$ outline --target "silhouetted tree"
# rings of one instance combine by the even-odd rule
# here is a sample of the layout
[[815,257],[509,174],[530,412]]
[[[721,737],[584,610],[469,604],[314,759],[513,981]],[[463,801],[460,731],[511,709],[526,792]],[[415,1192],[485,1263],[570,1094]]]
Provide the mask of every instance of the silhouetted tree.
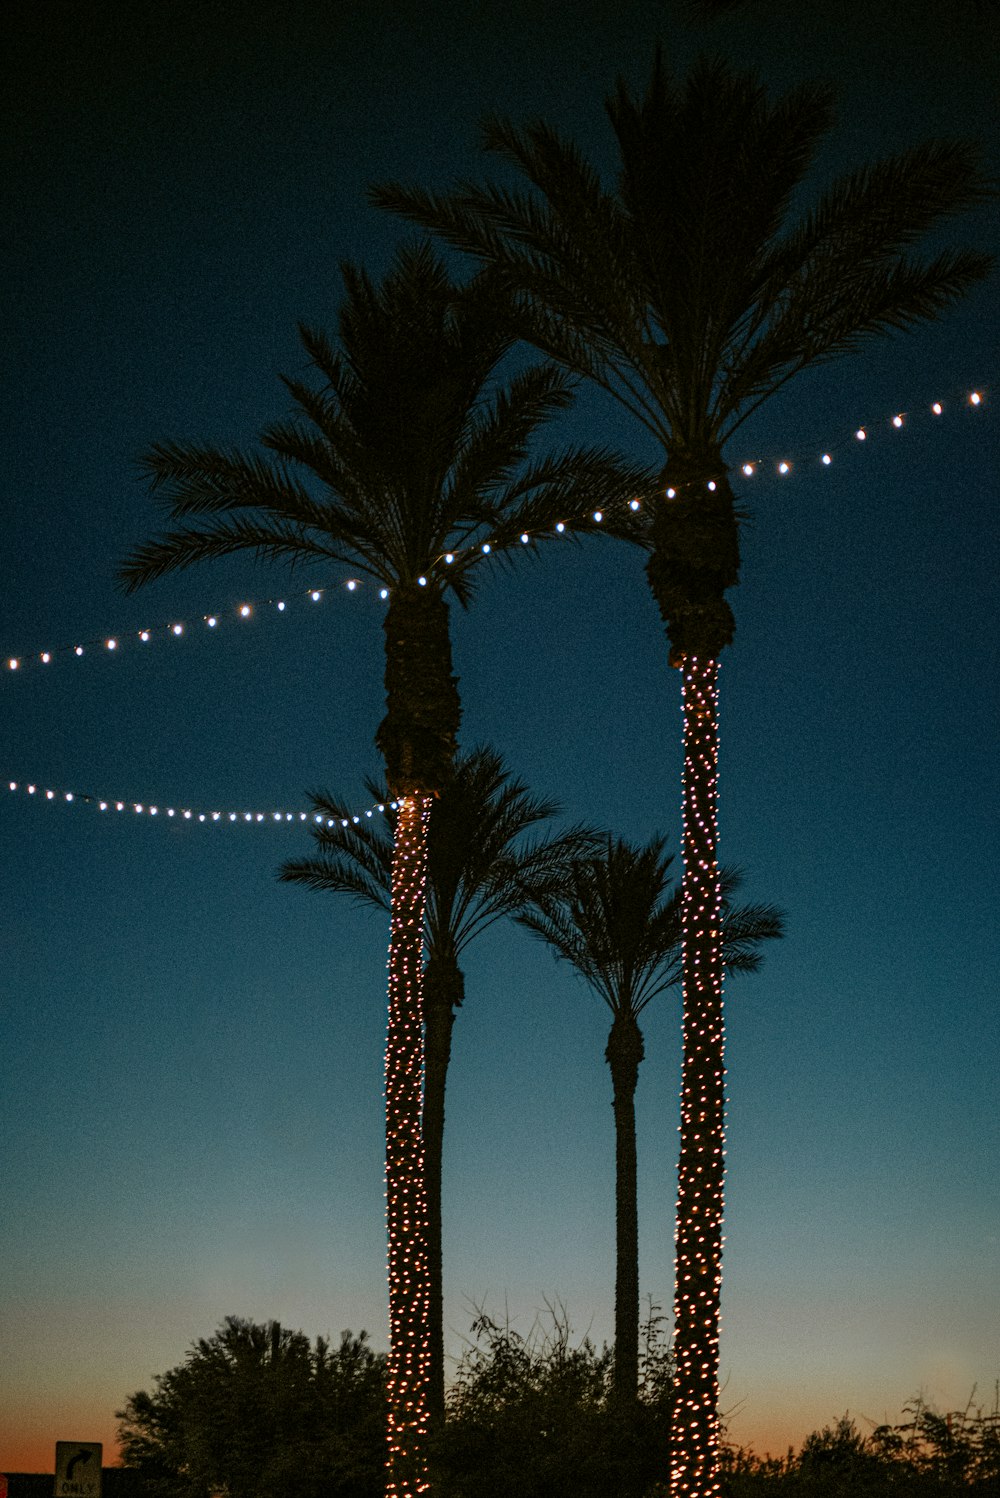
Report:
[[130,589],[180,567],[246,550],[265,560],[343,562],[387,589],[385,668],[387,710],[377,734],[391,793],[398,803],[393,856],[386,1067],[386,1186],[389,1254],[390,1358],[388,1375],[390,1495],[424,1492],[429,1295],[420,1111],[422,1076],[421,951],[427,819],[432,801],[451,777],[461,705],[452,665],[447,594],[469,603],[478,569],[553,518],[612,507],[636,487],[636,473],[595,448],[530,459],[527,452],[540,425],[570,400],[568,379],[549,365],[536,365],[503,379],[498,368],[514,342],[508,305],[493,273],[481,273],[464,287],[452,283],[441,260],[425,244],[405,250],[379,287],[354,266],[341,268],[347,293],[339,313],[339,347],[316,331],[302,330],[302,340],[323,387],[286,379],[298,415],[263,432],[264,455],[174,444],[156,444],[143,460],[152,490],[165,498],[172,520],[195,521],[139,547],[120,569]]
[[336,1494],[346,1498],[381,1498],[385,1477],[384,1392],[385,1359],[368,1347],[365,1334],[343,1333],[337,1348],[319,1337],[313,1346],[301,1332],[292,1332],[274,1321],[261,1325],[229,1316],[213,1336],[196,1342],[180,1365],[155,1378],[153,1392],[138,1391],[118,1414],[123,1464],[136,1471],[149,1498],[275,1498],[318,1498]]
[[[432,1417],[443,1417],[445,1407],[441,1183],[446,1084],[454,1019],[465,998],[464,974],[458,960],[469,943],[504,916],[517,914],[529,898],[551,895],[563,885],[572,861],[592,846],[595,837],[582,827],[539,839],[527,835],[561,810],[556,800],[535,798],[492,749],[479,748],[456,759],[454,771],[432,807],[428,840],[424,971],[425,1071],[423,1127],[428,1223],[431,1352],[430,1399]],[[346,804],[323,792],[312,797],[314,809],[324,820],[311,829],[318,849],[315,856],[287,861],[281,868],[281,879],[353,897],[356,902],[383,910],[389,910],[393,812],[389,806],[385,822],[353,817]],[[389,801],[385,786],[369,779],[367,791],[380,804]]]
[[[655,997],[681,982],[681,899],[668,874],[672,858],[665,853],[665,839],[659,836],[642,846],[609,836],[604,850],[577,861],[561,887],[536,896],[517,920],[546,941],[599,995],[613,1015],[605,1053],[612,1077],[616,1148],[615,1159],[616,1245],[614,1390],[623,1409],[634,1405],[639,1381],[639,1296],[637,1170],[635,1094],[644,1044],[638,1017]],[[783,935],[783,915],[772,905],[732,905],[732,897],[742,882],[738,871],[724,870],[722,923],[726,972],[754,972],[762,962],[761,942]]]
[[678,1392],[671,1481],[675,1493],[707,1498],[718,1491],[718,1335],[723,1195],[724,1091],[720,872],[717,857],[717,662],[735,627],[726,594],[739,578],[738,510],[724,454],[728,438],[755,409],[803,369],[856,350],[867,341],[933,317],[989,271],[989,256],[949,249],[924,258],[912,250],[947,217],[982,200],[989,190],[967,143],[931,142],[845,176],[796,221],[789,212],[833,118],[832,92],[821,85],[802,86],[772,103],[758,81],[719,62],[700,62],[682,86],[672,84],[658,56],[645,95],[634,99],[622,81],[607,104],[618,153],[616,181],[607,187],[576,145],[541,120],[520,128],[500,118],[486,122],[483,143],[527,182],[527,189],[465,183],[452,193],[436,194],[391,185],[373,190],[375,202],[418,221],[496,270],[520,301],[523,334],[539,349],[608,392],[659,445],[664,459],[657,498],[647,509],[647,577],[667,628],[671,661],[684,672],[684,1038],[675,1301]]

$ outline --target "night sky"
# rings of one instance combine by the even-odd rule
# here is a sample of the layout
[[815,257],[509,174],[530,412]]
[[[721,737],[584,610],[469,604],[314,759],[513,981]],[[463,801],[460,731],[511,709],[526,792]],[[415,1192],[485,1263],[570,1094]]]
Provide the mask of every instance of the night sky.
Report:
[[[277,866],[311,847],[301,824],[168,821],[164,809],[298,811],[323,786],[364,808],[382,702],[382,608],[372,589],[348,594],[337,571],[296,574],[235,559],[123,596],[115,567],[158,523],[135,464],[148,442],[175,437],[244,445],[288,406],[278,374],[305,372],[296,321],[332,328],[345,256],[380,272],[408,230],[366,205],[365,185],[392,177],[436,186],[482,170],[475,125],[486,111],[545,116],[611,161],[601,102],[617,73],[643,83],[657,38],[678,70],[706,47],[756,67],[774,88],[817,76],[840,86],[843,112],[816,179],[935,134],[976,136],[997,164],[998,20],[984,8],[877,1],[825,8],[762,0],[751,16],[695,28],[670,4],[274,0],[274,5],[15,3],[5,23],[3,321],[2,654],[25,662],[3,676],[0,830],[3,846],[0,1470],[51,1470],[56,1439],[115,1439],[113,1411],[231,1313],[336,1337],[347,1326],[386,1346],[381,1101],[387,923],[336,899],[275,882]],[[736,638],[721,671],[723,857],[747,870],[747,894],[786,909],[789,936],[729,992],[729,1175],[721,1371],[732,1439],[777,1451],[842,1413],[891,1419],[916,1392],[951,1408],[1000,1375],[996,928],[998,663],[996,642],[997,278],[940,323],[798,380],[736,436],[730,459],[760,458],[762,471],[737,487],[748,508]],[[613,1293],[613,1141],[606,1010],[527,933],[496,927],[470,955],[449,1080],[444,1180],[446,1328],[456,1354],[479,1305],[527,1332],[546,1301],[563,1303],[578,1336],[610,1337]],[[465,747],[490,741],[537,793],[559,796],[567,813],[638,839],[680,833],[680,689],[636,551],[560,539],[533,562],[486,578],[468,615],[453,609]],[[638,1094],[641,1294],[669,1311],[679,1086],[679,999],[649,1010]],[[546,440],[593,439],[655,457],[626,419],[591,396]],[[948,227],[945,240],[997,249],[997,218],[987,210]],[[67,791],[161,807],[157,818],[62,799]]]

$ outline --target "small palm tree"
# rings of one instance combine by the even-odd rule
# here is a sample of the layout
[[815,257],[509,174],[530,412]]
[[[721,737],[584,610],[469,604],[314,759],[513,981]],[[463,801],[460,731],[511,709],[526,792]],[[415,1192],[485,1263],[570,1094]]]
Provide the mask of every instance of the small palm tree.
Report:
[[520,128],[500,118],[486,122],[483,142],[526,182],[526,189],[471,184],[437,195],[392,185],[374,190],[374,201],[433,230],[495,270],[520,303],[525,338],[608,393],[658,445],[663,461],[657,496],[646,512],[647,577],[667,629],[671,661],[684,671],[684,1039],[674,1315],[678,1383],[670,1478],[674,1493],[709,1498],[718,1491],[718,1335],[723,1194],[724,1092],[720,870],[717,856],[718,662],[735,626],[726,593],[739,579],[738,507],[725,460],[726,442],[754,410],[803,369],[855,351],[869,341],[935,317],[989,271],[990,257],[953,249],[922,257],[913,251],[945,218],[984,199],[990,191],[971,146],[933,141],[844,177],[795,221],[790,211],[833,119],[831,90],[803,86],[773,103],[757,80],[718,62],[701,62],[682,86],[674,87],[657,57],[645,96],[634,99],[622,82],[606,104],[619,154],[616,181],[607,187],[579,149],[541,120]]
[[[665,839],[656,836],[644,846],[608,836],[605,849],[576,862],[562,885],[533,898],[517,920],[541,937],[588,982],[610,1009],[613,1017],[605,1054],[612,1076],[615,1133],[616,1250],[614,1394],[623,1408],[632,1408],[637,1396],[639,1369],[639,1307],[637,1165],[634,1097],[644,1045],[638,1018],[653,999],[681,981],[681,898],[668,877],[672,858],[665,853]],[[783,935],[783,915],[774,905],[733,905],[732,898],[743,880],[737,870],[723,870],[723,949],[727,973],[756,971],[762,961],[761,942]]]
[[[519,914],[528,899],[549,899],[563,886],[573,861],[594,847],[595,835],[578,826],[558,835],[531,839],[528,834],[560,811],[557,801],[533,797],[521,781],[513,777],[498,753],[486,747],[456,759],[454,772],[432,807],[429,830],[425,917],[424,1013],[425,1063],[423,1131],[428,1227],[430,1298],[430,1408],[433,1419],[444,1417],[445,1403],[441,1182],[446,1085],[454,1019],[465,998],[464,976],[459,960],[467,946],[500,918]],[[393,813],[390,806],[385,822],[353,817],[345,804],[323,792],[311,798],[322,821],[311,829],[318,848],[314,856],[285,862],[278,877],[316,889],[350,895],[357,903],[388,911],[390,905]],[[386,787],[368,779],[367,790],[381,804],[388,802]]]
[[468,605],[480,568],[520,543],[520,534],[551,526],[555,517],[611,510],[643,477],[602,450],[587,449],[528,460],[528,449],[540,425],[571,399],[567,377],[549,365],[535,365],[504,379],[498,369],[514,342],[508,302],[489,271],[457,286],[428,244],[404,250],[380,286],[355,267],[343,266],[346,296],[339,313],[339,346],[304,328],[301,341],[323,383],[318,391],[300,380],[285,380],[297,408],[293,419],[273,424],[261,435],[265,453],[233,453],[194,445],[158,444],[145,456],[146,476],[180,527],[139,547],[120,569],[129,589],[182,567],[244,551],[266,561],[343,563],[387,590],[385,657],[386,714],[376,734],[390,790],[399,803],[393,848],[386,1073],[386,1173],[390,1327],[389,1426],[389,1498],[425,1492],[429,1294],[420,1105],[423,1071],[421,1000],[426,830],[431,804],[451,776],[461,712],[449,634],[448,595]]

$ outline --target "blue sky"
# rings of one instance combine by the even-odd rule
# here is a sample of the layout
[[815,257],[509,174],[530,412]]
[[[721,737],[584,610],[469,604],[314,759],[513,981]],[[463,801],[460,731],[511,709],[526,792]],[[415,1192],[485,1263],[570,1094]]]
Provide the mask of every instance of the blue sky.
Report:
[[[3,138],[13,217],[0,284],[6,365],[2,656],[117,636],[132,642],[4,675],[0,789],[10,780],[179,807],[297,809],[318,785],[362,804],[383,697],[379,600],[332,585],[316,606],[300,595],[311,581],[235,561],[123,597],[113,581],[118,559],[156,524],[134,465],[148,441],[176,436],[245,444],[285,406],[278,373],[302,371],[296,320],[332,325],[344,256],[380,270],[403,231],[364,204],[365,184],[391,176],[434,183],[479,170],[474,123],[487,110],[546,115],[610,160],[599,102],[619,71],[640,81],[659,37],[680,68],[705,45],[758,67],[773,88],[819,75],[843,90],[842,117],[818,176],[936,133],[976,134],[995,150],[997,24],[971,7],[943,30],[876,0],[853,23],[762,0],[755,17],[696,30],[669,4],[479,5],[475,19],[451,4],[311,7],[99,7],[85,27],[72,6],[14,7],[15,66]],[[996,871],[996,279],[944,321],[794,384],[734,440],[731,457],[763,460],[749,482],[735,643],[722,664],[722,830],[725,858],[746,868],[749,894],[785,907],[789,933],[759,976],[732,984],[728,1026],[730,1106],[722,1370],[733,1438],[776,1450],[847,1409],[879,1421],[919,1390],[946,1406],[1000,1375],[995,963]],[[114,1439],[114,1410],[229,1314],[278,1319],[314,1335],[364,1327],[385,1346],[381,1091],[386,930],[374,917],[274,880],[276,866],[308,845],[297,827],[178,825],[3,792],[0,831],[6,853],[2,1029],[6,1074],[0,1470],[49,1469],[56,1439]],[[522,932],[495,929],[468,958],[467,1002],[456,1024],[445,1150],[446,1321],[456,1354],[478,1304],[526,1329],[547,1301],[562,1301],[579,1335],[611,1336],[613,1143],[604,1013],[591,995]],[[533,789],[626,836],[679,835],[680,700],[638,555],[600,543],[551,545],[538,564],[490,578],[453,631],[464,706],[462,743],[494,742]],[[642,1292],[669,1308],[679,1063],[679,1005],[672,999],[649,1011],[638,1097]],[[583,432],[647,454],[620,418],[590,397],[552,441]],[[996,217],[986,210],[948,231],[958,241],[996,248]],[[135,630],[181,619],[188,633],[138,644]],[[284,597],[290,607],[235,620],[239,602]]]

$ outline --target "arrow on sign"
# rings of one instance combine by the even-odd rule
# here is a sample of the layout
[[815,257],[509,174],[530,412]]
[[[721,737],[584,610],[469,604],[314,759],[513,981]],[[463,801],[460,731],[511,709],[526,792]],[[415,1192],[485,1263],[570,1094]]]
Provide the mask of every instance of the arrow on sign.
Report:
[[66,1477],[69,1481],[73,1480],[75,1470],[78,1464],[89,1462],[93,1453],[88,1450],[81,1450],[67,1463],[66,1472]]

